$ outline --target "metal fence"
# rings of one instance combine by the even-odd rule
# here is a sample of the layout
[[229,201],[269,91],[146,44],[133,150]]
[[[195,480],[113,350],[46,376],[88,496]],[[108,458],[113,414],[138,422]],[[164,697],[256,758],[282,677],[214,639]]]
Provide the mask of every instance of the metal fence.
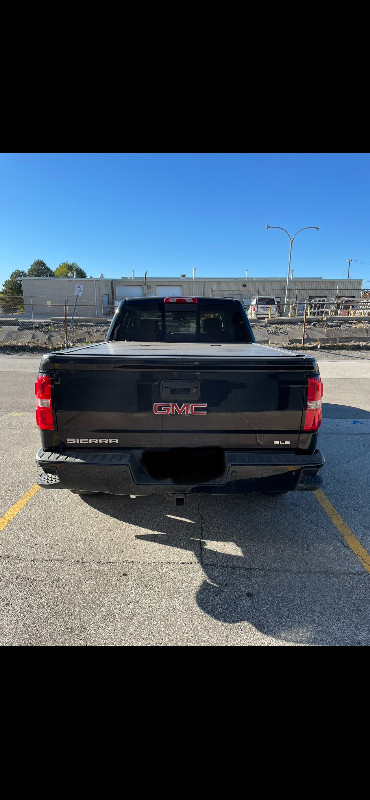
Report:
[[[301,316],[316,317],[323,319],[330,317],[338,317],[345,316],[349,317],[356,316],[370,316],[370,300],[366,298],[358,299],[350,297],[338,297],[334,298],[320,297],[312,297],[308,299],[300,299],[297,297],[292,300],[288,300],[287,307],[284,315],[283,304],[278,302],[278,314],[282,317],[286,316],[291,317]],[[246,310],[248,310],[248,306],[244,303]]]
[[289,316],[301,316],[306,312],[307,316],[319,317],[324,319],[331,316],[368,316],[370,309],[370,303],[367,305],[361,298],[360,300],[352,297],[338,297],[334,298],[322,297],[312,297],[303,301],[296,299],[292,302],[288,303],[287,312]]
[[9,297],[0,296],[0,315],[19,316],[28,319],[50,319],[51,317],[62,318],[69,317],[73,315],[77,317],[100,318],[112,317],[115,309],[114,304],[107,304],[103,302],[96,303],[91,301],[86,301],[81,298],[76,298],[75,296],[67,297],[61,302],[57,303],[42,297],[25,300],[19,296]]
[[[40,320],[47,320],[57,323],[69,324],[73,317],[74,322],[80,321],[109,323],[115,311],[115,304],[91,303],[78,298],[77,303],[75,297],[68,297],[61,303],[57,303],[41,298],[36,301],[32,298],[23,302],[22,297],[10,297],[5,300],[0,296],[0,321],[7,319],[9,325],[17,325],[18,321],[25,320],[35,321]],[[308,316],[324,317],[331,316],[370,316],[370,297],[364,297],[360,299],[351,297],[333,297],[319,296],[301,299],[296,295],[294,299],[289,300],[287,306],[285,315],[282,301],[277,300],[279,316],[303,316],[305,311]],[[223,296],[240,300],[247,312],[249,307],[249,301],[242,297],[240,292],[231,291]]]
[[[277,296],[276,301],[279,316],[304,316],[305,310],[307,316],[323,317],[332,316],[364,316],[370,315],[370,298],[359,298],[344,296],[329,297],[325,296],[312,296],[300,299],[297,292],[295,296],[287,301],[286,310],[284,314],[284,300]],[[250,299],[246,299],[239,290],[229,290],[226,292],[217,292],[217,296],[223,296],[227,298],[240,300],[247,312],[250,306]],[[257,289],[256,297],[258,304],[258,299],[261,294]]]
[[92,344],[104,340],[114,312],[114,307],[104,305],[103,310],[100,305],[67,301],[63,304],[25,303],[23,309],[19,298],[7,298],[5,303],[0,300],[0,347],[43,348],[50,349],[85,344]]
[[80,299],[76,304],[75,300],[67,300],[60,304],[49,302],[43,303],[32,301],[24,303],[24,316],[29,319],[46,318],[68,318],[73,315],[76,318],[105,319],[111,318],[114,312],[114,305],[107,305],[81,302]]

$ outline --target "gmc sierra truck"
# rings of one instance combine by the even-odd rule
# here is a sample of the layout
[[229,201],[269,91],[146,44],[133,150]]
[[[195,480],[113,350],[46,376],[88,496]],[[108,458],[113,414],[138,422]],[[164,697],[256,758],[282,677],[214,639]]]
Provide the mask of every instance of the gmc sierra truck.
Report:
[[232,299],[196,297],[128,298],[121,302],[113,318],[104,341],[90,345],[58,350],[42,356],[36,385],[36,422],[40,429],[41,447],[35,458],[42,471],[37,483],[42,487],[67,489],[77,494],[104,493],[135,496],[161,492],[174,495],[177,505],[182,505],[187,494],[237,494],[251,492],[283,493],[296,490],[313,490],[322,484],[319,472],[325,460],[317,445],[323,389],[316,359],[309,355],[257,344],[249,321],[241,303]]

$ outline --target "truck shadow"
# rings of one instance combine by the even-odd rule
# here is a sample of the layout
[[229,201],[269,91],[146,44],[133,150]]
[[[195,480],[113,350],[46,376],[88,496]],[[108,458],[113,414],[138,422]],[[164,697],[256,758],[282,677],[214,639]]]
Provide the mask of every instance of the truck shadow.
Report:
[[[322,646],[370,646],[368,574],[361,568],[349,570],[345,554],[342,566],[333,571],[330,550],[333,546],[342,547],[334,530],[326,531],[319,520],[320,510],[315,498],[307,494],[296,499],[289,496],[277,499],[251,495],[223,500],[219,497],[189,498],[183,514],[190,522],[173,517],[179,511],[157,497],[140,497],[132,501],[132,508],[128,507],[126,498],[89,498],[89,505],[132,526],[157,531],[135,534],[136,540],[184,551],[180,561],[185,571],[198,562],[205,576],[196,594],[196,602],[202,611],[215,620],[232,626],[247,622],[263,635],[289,643]],[[300,529],[299,514],[310,519],[309,535]],[[192,625],[191,598],[187,598],[183,606],[190,606],[188,625]],[[207,530],[202,529],[206,518],[208,522]]]
[[[145,531],[133,535],[145,545],[158,544],[184,553],[184,558],[169,558],[165,563],[182,564],[184,570],[199,563],[204,573],[204,579],[195,595],[198,607],[213,620],[232,626],[248,623],[251,627],[247,637],[253,645],[253,628],[265,636],[285,643],[315,646],[370,646],[369,614],[370,608],[369,575],[342,538],[311,492],[292,493],[278,497],[253,494],[239,496],[189,495],[184,506],[177,507],[173,499],[165,495],[138,496],[134,499],[107,495],[83,496],[82,500],[103,514]],[[354,407],[325,404],[324,418],[360,420],[370,418],[370,412]],[[337,475],[335,460],[331,464],[329,447],[324,470]],[[190,594],[184,605],[190,606],[189,623],[191,627],[191,599]],[[238,644],[232,637],[229,644]]]
[[351,406],[327,403],[323,402],[322,406],[323,412],[323,419],[328,419],[332,418],[339,419],[350,419],[354,420],[359,419],[370,419],[370,411]]

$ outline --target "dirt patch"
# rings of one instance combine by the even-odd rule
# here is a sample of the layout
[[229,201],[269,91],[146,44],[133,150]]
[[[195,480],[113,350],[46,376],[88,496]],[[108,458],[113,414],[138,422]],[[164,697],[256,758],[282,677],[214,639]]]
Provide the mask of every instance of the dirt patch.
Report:
[[[0,322],[0,352],[46,352],[65,348],[66,340],[65,328],[63,323],[40,323],[29,321],[23,321],[18,324],[8,324],[6,320]],[[73,326],[69,338],[69,347],[100,342],[104,341],[110,322],[106,324],[96,325],[92,323],[83,324],[79,323]]]
[[271,324],[267,321],[252,324],[256,342],[291,349],[332,349],[370,349],[370,322],[345,322],[328,320],[324,323],[308,320],[304,334],[304,344],[302,344],[303,332],[303,323],[294,323],[284,324],[284,322]]
[[[298,351],[303,350],[370,351],[370,322],[353,322],[333,320],[328,319],[325,323],[308,320],[306,327],[304,345],[302,343],[303,323],[285,323],[284,320],[271,324],[267,321],[252,322],[256,342]],[[0,353],[35,353],[46,352],[65,348],[65,330],[63,322],[40,322],[29,320],[10,321],[5,319],[0,320]],[[69,338],[69,347],[103,342],[111,320],[107,320],[102,323],[77,323],[73,325]]]

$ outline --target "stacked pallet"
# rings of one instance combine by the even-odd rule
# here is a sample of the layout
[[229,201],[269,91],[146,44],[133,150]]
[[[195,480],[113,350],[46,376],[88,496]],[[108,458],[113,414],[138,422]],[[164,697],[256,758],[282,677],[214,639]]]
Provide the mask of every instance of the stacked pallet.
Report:
[[363,296],[359,302],[358,308],[358,312],[363,315],[370,316],[370,296]]

